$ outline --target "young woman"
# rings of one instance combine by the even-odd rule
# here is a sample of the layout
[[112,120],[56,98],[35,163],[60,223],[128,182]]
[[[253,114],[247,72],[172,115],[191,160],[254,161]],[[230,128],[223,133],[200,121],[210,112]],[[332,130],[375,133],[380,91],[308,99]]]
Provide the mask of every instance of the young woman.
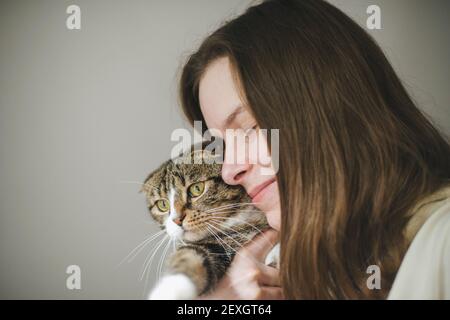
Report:
[[[259,239],[248,246],[235,259],[229,273],[209,298],[275,299],[354,298],[450,298],[450,143],[416,107],[380,48],[366,32],[337,8],[321,0],[281,0],[264,2],[225,24],[205,39],[198,50],[190,56],[183,69],[180,81],[180,97],[183,110],[190,121],[201,120],[204,128],[215,128],[223,132],[228,128],[279,129],[279,170],[272,175],[260,175],[259,164],[236,164],[227,160],[226,151],[222,174],[226,183],[242,185],[267,217],[272,228],[279,232],[281,251],[280,270],[252,262],[257,259],[262,262],[264,254],[270,249]],[[368,268],[379,272],[380,286],[368,286]],[[276,241],[277,233],[272,230],[265,235],[272,241]]]

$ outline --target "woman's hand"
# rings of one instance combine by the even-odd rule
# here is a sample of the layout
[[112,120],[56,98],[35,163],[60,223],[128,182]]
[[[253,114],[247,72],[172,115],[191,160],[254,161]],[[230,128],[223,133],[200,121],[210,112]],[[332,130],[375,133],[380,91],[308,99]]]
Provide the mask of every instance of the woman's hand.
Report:
[[226,274],[220,281],[214,291],[206,295],[199,297],[199,299],[212,299],[235,300],[239,299],[252,300],[271,299],[269,300],[283,299],[283,293],[280,286],[279,273],[278,269],[265,265],[264,262],[266,256],[277,242],[278,232],[272,229],[257,236],[248,244],[239,250]]

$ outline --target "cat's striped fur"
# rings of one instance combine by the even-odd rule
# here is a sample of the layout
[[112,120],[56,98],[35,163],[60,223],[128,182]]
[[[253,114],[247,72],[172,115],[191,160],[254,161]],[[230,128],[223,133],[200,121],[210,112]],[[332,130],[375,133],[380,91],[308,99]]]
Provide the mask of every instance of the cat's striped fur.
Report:
[[[184,275],[168,283],[161,282],[153,292],[153,298],[191,298],[208,292],[213,289],[220,279],[225,273],[237,251],[257,234],[268,227],[265,215],[252,204],[250,198],[241,186],[232,186],[225,184],[221,177],[221,165],[213,163],[207,164],[206,160],[212,162],[214,155],[203,148],[198,152],[191,150],[178,158],[167,161],[148,176],[143,185],[150,213],[159,224],[178,243],[176,252],[169,258],[166,270],[165,277],[176,275]],[[181,290],[176,284],[171,288],[161,288],[161,286],[172,286],[174,281],[182,282],[183,278],[188,284],[191,280],[193,287],[189,294],[171,291]],[[204,182],[204,192],[198,197],[191,197],[188,191],[190,186],[198,182]],[[161,199],[166,199],[170,205],[170,209],[166,212],[162,212],[155,203]],[[192,160],[202,160],[203,164],[183,164],[188,158]],[[173,221],[179,222],[182,217],[181,226]],[[166,295],[154,291],[164,291]]]

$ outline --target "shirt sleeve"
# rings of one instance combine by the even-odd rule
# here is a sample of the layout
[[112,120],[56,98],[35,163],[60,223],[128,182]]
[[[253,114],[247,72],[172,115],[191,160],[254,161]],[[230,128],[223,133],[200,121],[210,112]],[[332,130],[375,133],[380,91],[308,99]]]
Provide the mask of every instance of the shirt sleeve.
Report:
[[450,199],[447,199],[434,211],[420,229],[414,238],[404,257],[388,296],[388,299],[421,299],[425,300],[436,299],[450,299]]

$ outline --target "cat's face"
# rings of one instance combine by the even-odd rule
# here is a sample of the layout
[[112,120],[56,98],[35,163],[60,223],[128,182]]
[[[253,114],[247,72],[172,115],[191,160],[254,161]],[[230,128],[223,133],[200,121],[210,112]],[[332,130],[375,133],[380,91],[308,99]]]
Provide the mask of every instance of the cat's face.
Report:
[[[231,186],[224,183],[221,177],[221,164],[182,164],[169,160],[148,176],[144,183],[142,190],[145,192],[148,206],[151,215],[167,232],[171,238],[184,240],[193,242],[198,241],[213,233],[220,234],[220,229],[224,232],[245,220],[249,220],[256,215],[261,216],[251,204],[251,200],[241,186]],[[195,157],[211,158],[211,154],[205,150],[195,153]],[[188,155],[186,154],[177,160]]]

